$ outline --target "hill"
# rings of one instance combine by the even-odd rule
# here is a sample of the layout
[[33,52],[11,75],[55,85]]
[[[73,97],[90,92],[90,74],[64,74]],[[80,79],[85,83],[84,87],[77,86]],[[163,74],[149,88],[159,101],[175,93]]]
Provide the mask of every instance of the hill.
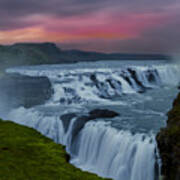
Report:
[[57,44],[51,43],[15,43],[17,44],[6,46],[0,45],[0,55],[1,69],[8,67],[22,65],[29,65],[50,64],[71,63],[75,62],[84,61],[88,61],[109,60],[165,60],[170,59],[170,57],[165,55],[157,54],[137,54],[115,53],[109,53],[89,52],[77,50],[62,50],[55,45]]
[[83,172],[70,164],[67,161],[69,158],[65,151],[63,146],[56,144],[52,141],[34,130],[33,129],[18,125],[14,123],[0,120],[0,140],[1,138],[0,147],[0,179],[3,180],[56,180],[99,180],[104,179],[92,174],[87,172]]

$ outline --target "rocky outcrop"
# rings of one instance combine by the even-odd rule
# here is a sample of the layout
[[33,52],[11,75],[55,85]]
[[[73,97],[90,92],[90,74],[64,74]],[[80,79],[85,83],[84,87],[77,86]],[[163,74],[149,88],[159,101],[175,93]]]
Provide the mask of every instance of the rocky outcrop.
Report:
[[163,180],[179,180],[180,178],[180,93],[179,95],[173,104],[173,108],[168,114],[168,116],[167,127],[161,130],[159,134],[157,136],[157,141],[160,154],[162,161],[161,173],[163,177]]
[[0,78],[0,93],[1,91],[0,101],[3,102],[9,107],[9,106],[15,108],[18,106],[23,106],[27,108],[37,105],[42,104],[46,101],[52,96],[53,92],[50,81],[45,77],[33,77],[22,75],[15,74],[9,75],[8,74]]
[[119,116],[119,114],[117,112],[106,109],[93,109],[95,110],[91,110],[88,114],[84,115],[80,115],[80,117],[78,113],[77,114],[75,113],[69,113],[61,115],[60,119],[62,120],[65,130],[66,128],[66,131],[69,125],[71,120],[76,117],[78,122],[79,120],[80,122],[78,123],[78,127],[80,124],[84,124],[83,125],[88,121],[101,118],[113,118],[117,116]]
[[95,109],[89,112],[89,113],[84,115],[80,115],[75,113],[70,113],[62,115],[61,115],[60,119],[62,120],[65,131],[66,133],[68,129],[71,121],[74,118],[76,118],[76,120],[73,124],[72,131],[72,137],[71,141],[73,142],[75,138],[76,138],[78,134],[88,121],[97,119],[102,118],[113,118],[119,115],[118,113],[107,109]]
[[118,113],[110,110],[102,109],[96,109],[89,112],[90,118],[90,119],[103,118],[113,118],[119,115]]

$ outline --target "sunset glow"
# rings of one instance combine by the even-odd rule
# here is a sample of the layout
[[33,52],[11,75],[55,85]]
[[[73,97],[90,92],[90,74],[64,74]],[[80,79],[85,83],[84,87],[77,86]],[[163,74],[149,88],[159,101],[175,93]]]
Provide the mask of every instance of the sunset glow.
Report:
[[[103,1],[89,1],[83,2],[79,0],[71,0],[67,2],[63,0],[59,1],[55,0],[49,1],[46,0],[42,2],[38,1],[33,1],[26,3],[21,0],[12,1],[16,7],[13,7],[11,0],[2,0],[0,3],[0,14],[3,18],[0,22],[0,44],[11,44],[17,42],[39,42],[50,41],[55,42],[63,48],[74,48],[78,49],[108,51],[108,52],[115,51],[131,52],[135,50],[139,52],[149,52],[154,51],[152,47],[156,47],[156,52],[179,51],[180,38],[176,38],[175,37],[180,37],[180,32],[176,29],[180,28],[180,20],[176,17],[180,15],[180,3],[175,0],[172,1],[168,0],[165,1],[161,0],[155,4],[150,3],[148,2],[143,4],[138,0],[132,3],[123,1],[112,0],[111,3],[107,0]],[[13,9],[11,14],[6,11]],[[164,47],[164,43],[168,43],[166,47]]]

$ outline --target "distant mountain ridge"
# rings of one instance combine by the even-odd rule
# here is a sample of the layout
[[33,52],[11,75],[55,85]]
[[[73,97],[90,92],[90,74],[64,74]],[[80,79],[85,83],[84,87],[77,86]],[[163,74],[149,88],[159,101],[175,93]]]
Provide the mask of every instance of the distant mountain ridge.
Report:
[[30,65],[47,64],[51,64],[70,63],[82,61],[89,61],[110,60],[166,60],[170,59],[170,56],[158,54],[139,54],[117,53],[108,53],[92,52],[77,50],[62,50],[55,45],[57,44],[48,42],[46,43],[17,43],[12,45],[6,46],[0,45],[0,55],[1,69],[4,68],[12,66],[23,65]]

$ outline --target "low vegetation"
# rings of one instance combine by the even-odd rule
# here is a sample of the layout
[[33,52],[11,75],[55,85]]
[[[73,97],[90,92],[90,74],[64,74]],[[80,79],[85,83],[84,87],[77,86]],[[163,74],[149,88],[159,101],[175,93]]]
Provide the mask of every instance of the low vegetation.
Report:
[[79,169],[76,168],[67,162],[68,156],[64,150],[63,146],[56,144],[52,141],[34,130],[33,129],[18,125],[12,122],[4,121],[0,120],[0,179],[3,180],[98,180],[103,179],[93,174],[87,172],[83,172]]

